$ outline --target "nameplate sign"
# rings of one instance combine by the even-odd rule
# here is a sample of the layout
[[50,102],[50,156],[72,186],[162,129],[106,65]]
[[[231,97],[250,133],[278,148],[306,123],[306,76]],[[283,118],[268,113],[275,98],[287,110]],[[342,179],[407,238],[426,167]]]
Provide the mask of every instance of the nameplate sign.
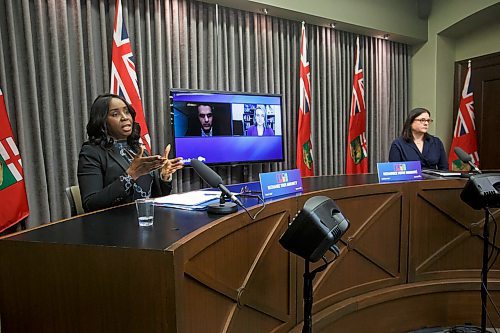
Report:
[[397,182],[406,181],[421,180],[423,179],[421,165],[420,161],[409,161],[405,162],[397,162],[377,163],[378,178],[380,183],[389,182]]
[[290,194],[295,193],[299,193],[303,191],[302,182],[299,169],[295,169],[291,170],[281,171],[265,173],[260,173],[259,176],[262,194],[264,198],[268,198],[281,196]]

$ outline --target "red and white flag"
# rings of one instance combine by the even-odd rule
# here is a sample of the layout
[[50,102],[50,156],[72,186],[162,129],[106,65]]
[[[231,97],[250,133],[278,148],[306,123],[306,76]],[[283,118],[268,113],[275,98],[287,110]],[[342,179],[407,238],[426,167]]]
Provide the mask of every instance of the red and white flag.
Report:
[[298,119],[297,150],[297,167],[300,171],[302,177],[314,175],[311,136],[311,113],[310,104],[311,100],[310,79],[310,68],[309,63],[307,60],[307,42],[305,30],[305,23],[302,21],[302,27],[300,53],[300,99]]
[[29,211],[24,179],[21,156],[16,144],[13,139],[13,135],[5,104],[3,93],[0,88],[0,200],[1,204],[0,215],[0,232],[1,232],[25,218],[29,215]]
[[139,91],[138,82],[130,40],[127,31],[123,15],[123,10],[121,0],[117,0],[116,3],[112,51],[111,82],[111,93],[124,97],[133,107],[136,112],[136,117],[135,121],[141,126],[141,139],[147,150],[151,153],[151,142],[147,125],[145,119],[140,95]]
[[454,147],[460,147],[467,153],[470,155],[474,164],[479,167],[479,159],[477,143],[477,134],[475,125],[473,93],[470,83],[471,71],[471,63],[469,59],[468,68],[460,100],[460,103],[454,130],[452,142],[449,155],[449,170],[469,170],[469,165],[462,162],[454,152]]
[[363,71],[360,67],[359,50],[359,37],[357,37],[353,86],[348,133],[348,142],[346,162],[346,174],[351,174],[368,173],[368,149],[366,135],[366,111],[364,97]]

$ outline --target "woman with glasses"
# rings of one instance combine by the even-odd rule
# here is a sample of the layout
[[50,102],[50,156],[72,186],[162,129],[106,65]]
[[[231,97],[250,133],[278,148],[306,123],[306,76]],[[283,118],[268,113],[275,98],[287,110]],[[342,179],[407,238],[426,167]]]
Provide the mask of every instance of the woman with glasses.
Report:
[[409,112],[408,116],[404,124],[401,136],[393,141],[389,153],[389,162],[410,161],[421,161],[422,168],[429,169],[448,170],[448,165],[446,153],[442,141],[438,138],[428,133],[429,125],[433,122],[429,110],[422,108],[415,108]]

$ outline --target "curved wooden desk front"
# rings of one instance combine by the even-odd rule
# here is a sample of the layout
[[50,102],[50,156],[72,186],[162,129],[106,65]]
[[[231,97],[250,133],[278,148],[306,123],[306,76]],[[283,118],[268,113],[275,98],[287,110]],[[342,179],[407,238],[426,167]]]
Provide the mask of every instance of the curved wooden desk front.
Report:
[[[482,212],[472,210],[459,199],[464,180],[436,180],[391,184],[378,184],[374,175],[315,177],[304,180],[305,195],[271,202],[254,222],[242,211],[222,218],[212,217],[203,212],[186,212],[157,208],[154,231],[137,228],[132,206],[125,206],[60,222],[0,240],[0,309],[3,331],[71,332],[300,332],[302,327],[302,284],[303,260],[285,251],[277,242],[293,216],[309,197],[316,195],[330,196],[335,200],[352,225],[341,241],[341,256],[314,280],[313,332],[401,332],[426,327],[471,323],[480,324],[480,275],[482,252]],[[499,301],[499,264],[495,263],[489,274],[489,290],[494,300]],[[489,311],[496,327],[500,322],[490,303]],[[257,203],[247,200],[249,207]]]

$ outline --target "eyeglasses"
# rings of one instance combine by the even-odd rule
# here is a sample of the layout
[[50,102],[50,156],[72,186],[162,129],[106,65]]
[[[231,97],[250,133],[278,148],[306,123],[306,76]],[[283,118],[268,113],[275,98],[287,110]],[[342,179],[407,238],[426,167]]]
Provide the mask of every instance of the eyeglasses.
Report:
[[414,121],[417,121],[421,123],[422,124],[427,123],[431,124],[433,121],[433,119],[428,119],[422,118],[420,119],[414,119]]

